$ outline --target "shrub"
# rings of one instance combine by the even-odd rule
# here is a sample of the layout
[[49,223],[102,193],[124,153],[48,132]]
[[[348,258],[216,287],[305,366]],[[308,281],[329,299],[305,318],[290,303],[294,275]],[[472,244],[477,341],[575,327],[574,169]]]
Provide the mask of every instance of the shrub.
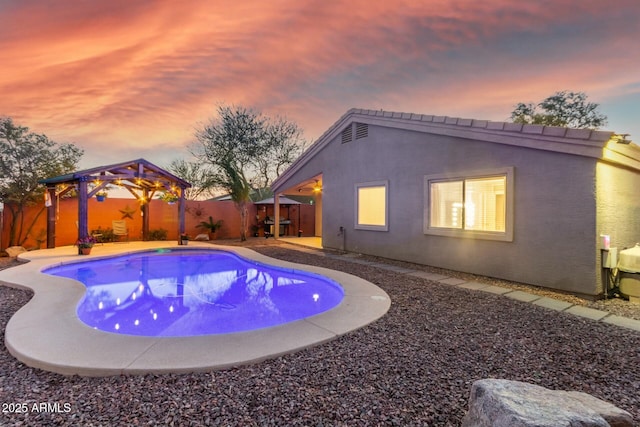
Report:
[[167,240],[167,237],[168,231],[164,229],[160,228],[161,229],[151,230],[149,231],[147,237],[148,240],[157,241],[162,241]]

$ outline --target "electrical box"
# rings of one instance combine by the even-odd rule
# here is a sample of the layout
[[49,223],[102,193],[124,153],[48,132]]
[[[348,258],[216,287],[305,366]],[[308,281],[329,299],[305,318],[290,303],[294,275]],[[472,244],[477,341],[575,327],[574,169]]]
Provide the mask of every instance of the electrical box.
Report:
[[617,248],[611,248],[607,249],[601,249],[602,259],[602,267],[612,269],[616,268],[618,261],[618,252]]

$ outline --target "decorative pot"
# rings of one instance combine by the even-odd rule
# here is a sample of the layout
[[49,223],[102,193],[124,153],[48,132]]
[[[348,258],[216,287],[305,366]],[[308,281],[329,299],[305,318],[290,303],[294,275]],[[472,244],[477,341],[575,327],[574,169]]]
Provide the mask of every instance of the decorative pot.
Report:
[[103,202],[106,198],[106,196],[102,195],[96,195],[96,198],[98,202]]
[[89,255],[91,253],[91,249],[93,248],[87,247],[78,248],[81,255]]

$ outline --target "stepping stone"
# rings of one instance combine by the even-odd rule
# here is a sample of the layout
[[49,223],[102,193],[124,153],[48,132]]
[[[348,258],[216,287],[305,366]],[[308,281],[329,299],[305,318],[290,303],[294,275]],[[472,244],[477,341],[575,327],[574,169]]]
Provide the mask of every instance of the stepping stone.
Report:
[[610,315],[602,320],[603,322],[631,329],[636,331],[640,331],[640,320],[632,319],[619,316],[615,315]]
[[344,260],[346,261],[362,265],[370,265],[368,266],[375,264],[374,262],[361,259],[348,259]]
[[521,291],[512,291],[514,292],[505,293],[504,295],[510,298],[520,301],[527,302],[531,302],[541,298],[540,296],[525,292]]
[[410,273],[415,271],[415,270],[403,267],[392,265],[388,265],[385,267],[381,267],[379,268],[384,268],[398,273],[405,274]]
[[480,289],[481,291],[500,295],[503,295],[507,293],[511,292],[511,289],[501,287],[492,285],[488,285],[483,288]]
[[422,271],[413,271],[415,272],[408,273],[408,275],[425,279],[434,281],[438,281],[440,280],[449,278],[450,277],[444,275]]
[[360,257],[360,255],[355,253],[347,253],[339,256],[347,258],[355,258]]
[[594,320],[600,320],[610,314],[604,311],[594,309],[582,306],[575,305],[566,310],[566,312],[582,317]]
[[459,287],[472,290],[482,290],[488,286],[488,285],[477,282],[467,282],[460,284]]
[[545,297],[540,298],[540,299],[533,301],[533,304],[550,309],[557,311],[563,311],[567,309],[574,304],[568,302]]
[[467,282],[465,280],[456,278],[447,278],[445,279],[437,281],[440,283],[456,286],[460,285]]
[[368,265],[370,265],[370,266],[382,269],[399,273],[406,273],[414,270],[412,270],[402,267],[381,263],[373,263]]

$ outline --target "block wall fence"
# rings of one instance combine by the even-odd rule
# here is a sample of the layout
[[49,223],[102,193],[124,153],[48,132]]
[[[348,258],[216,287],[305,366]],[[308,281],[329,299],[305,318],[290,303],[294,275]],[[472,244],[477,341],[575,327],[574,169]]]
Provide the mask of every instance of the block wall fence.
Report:
[[[240,217],[238,209],[232,201],[187,201],[185,216],[185,232],[192,238],[207,231],[196,227],[200,222],[207,221],[210,215],[214,221],[222,220],[224,225],[214,234],[214,239],[240,239]],[[134,199],[108,198],[101,203],[92,197],[88,205],[88,230],[112,228],[112,220],[125,220],[128,227],[130,240],[143,240],[142,231],[142,219],[139,201]],[[77,238],[78,202],[76,198],[60,199],[56,216],[56,246],[73,245]],[[149,231],[161,229],[167,230],[167,240],[178,240],[178,205],[164,202],[160,200],[152,200],[149,205]],[[298,230],[302,230],[302,236],[315,236],[315,205],[303,205],[280,206],[280,218],[292,221],[287,230],[289,236],[298,236]],[[28,249],[46,248],[46,209],[43,203],[27,208],[22,222],[24,231],[35,220],[35,224],[23,246]],[[267,215],[273,218],[273,205],[259,205],[249,204],[249,223],[248,236],[252,236],[255,229],[251,226],[257,226],[260,238],[264,236],[262,222]],[[12,217],[9,207],[5,206],[3,213],[2,230],[0,245],[1,252],[9,246],[9,233]]]

